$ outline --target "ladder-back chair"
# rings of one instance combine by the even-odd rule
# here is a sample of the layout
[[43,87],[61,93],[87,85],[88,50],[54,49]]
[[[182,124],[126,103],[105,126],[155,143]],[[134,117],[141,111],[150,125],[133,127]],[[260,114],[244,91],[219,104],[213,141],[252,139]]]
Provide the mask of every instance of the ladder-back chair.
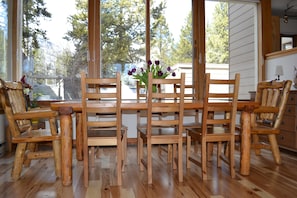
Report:
[[[148,94],[147,101],[148,105],[147,114],[147,127],[143,128],[142,127],[137,129],[138,133],[137,135],[138,139],[138,149],[140,161],[140,170],[144,170],[145,166],[147,169],[147,174],[148,184],[152,184],[153,180],[152,172],[153,172],[152,146],[162,144],[173,145],[173,157],[174,159],[173,168],[178,168],[178,177],[179,183],[183,181],[182,151],[183,109],[184,111],[184,91],[185,75],[181,74],[181,78],[167,79],[156,79],[152,77],[152,73],[149,73],[148,84]],[[153,116],[153,114],[165,114],[173,114],[165,119],[160,119]],[[179,93],[174,93],[173,88],[174,84],[180,84],[181,88]],[[161,86],[162,91],[153,92],[153,86]],[[146,157],[144,157],[144,145],[146,145]]]
[[[235,79],[211,79],[209,73],[207,73],[205,79],[205,84],[204,97],[201,127],[195,128],[186,128],[187,136],[186,163],[188,168],[190,168],[190,161],[201,167],[202,177],[203,180],[207,179],[207,160],[208,154],[207,149],[207,145],[217,143],[217,166],[221,167],[221,159],[224,159],[230,167],[230,174],[233,179],[235,176],[234,148],[235,140],[235,128],[238,94],[240,77],[239,73],[235,75]],[[191,145],[192,141],[199,141],[201,144],[201,151],[200,160],[197,153],[192,153],[192,149]],[[230,143],[229,155],[229,159],[225,159],[224,153],[221,147],[224,142]],[[211,114],[214,116],[209,116]],[[225,116],[227,114],[230,116]]]
[[[84,183],[86,187],[88,187],[89,177],[89,147],[100,146],[116,146],[116,157],[117,185],[122,185],[122,172],[124,169],[126,155],[127,137],[127,128],[122,125],[121,98],[121,86],[120,75],[118,72],[115,78],[93,78],[87,77],[85,72],[81,72],[82,106],[82,122],[84,165]],[[109,86],[112,87],[105,92],[99,92],[97,88]],[[99,102],[106,102],[106,106],[103,108],[95,105]]]

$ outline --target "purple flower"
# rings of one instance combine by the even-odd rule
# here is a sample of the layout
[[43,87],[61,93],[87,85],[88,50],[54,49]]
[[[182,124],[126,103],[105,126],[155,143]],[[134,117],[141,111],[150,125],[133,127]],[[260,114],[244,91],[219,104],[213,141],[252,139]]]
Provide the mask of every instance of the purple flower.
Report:
[[170,66],[166,67],[163,67],[159,64],[161,64],[159,60],[155,60],[153,63],[151,60],[148,60],[147,63],[147,68],[142,68],[144,67],[137,68],[135,67],[128,71],[128,75],[135,77],[133,78],[139,80],[142,82],[147,83],[148,77],[148,73],[151,72],[153,73],[153,78],[156,78],[163,79],[170,75],[174,76],[175,78],[176,74],[172,69]]
[[150,71],[150,66],[152,65],[152,61],[150,59],[148,62],[148,66],[147,67],[148,71]]
[[163,76],[163,72],[162,71],[158,71],[158,76],[161,76],[159,77]]

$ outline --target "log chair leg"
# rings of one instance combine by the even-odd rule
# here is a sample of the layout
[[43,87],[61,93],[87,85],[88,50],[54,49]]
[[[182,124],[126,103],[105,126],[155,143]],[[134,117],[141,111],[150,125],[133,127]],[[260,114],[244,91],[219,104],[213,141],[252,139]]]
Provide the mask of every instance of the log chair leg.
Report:
[[55,165],[55,172],[57,177],[60,178],[61,178],[62,174],[61,159],[62,161],[61,152],[61,141],[59,140],[55,140],[52,142],[53,146],[54,159]]
[[17,146],[16,150],[15,155],[14,165],[13,166],[11,175],[13,180],[18,180],[20,176],[22,171],[22,167],[23,165],[25,152],[27,144],[28,143],[18,143]]
[[274,158],[275,163],[279,165],[281,164],[281,160],[279,148],[276,138],[276,135],[274,134],[270,134],[269,136],[268,134],[270,144],[271,146],[272,153]]
[[6,139],[7,149],[9,153],[11,153],[13,149],[13,147],[12,149],[13,145],[11,141],[11,135],[10,131],[9,126],[7,126],[5,131],[6,133]]

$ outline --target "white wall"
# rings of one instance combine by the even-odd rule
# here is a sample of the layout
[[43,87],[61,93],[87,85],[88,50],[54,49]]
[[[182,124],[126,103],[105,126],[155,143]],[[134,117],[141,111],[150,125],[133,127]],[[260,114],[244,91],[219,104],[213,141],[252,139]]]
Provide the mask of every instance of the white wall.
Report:
[[297,50],[296,53],[280,57],[278,57],[266,60],[265,62],[266,68],[266,79],[269,80],[273,80],[277,77],[275,74],[276,67],[280,65],[283,69],[283,74],[284,75],[280,76],[280,80],[292,80],[293,82],[291,89],[292,90],[296,90],[296,88],[294,86],[293,88],[295,72],[295,66],[297,69]]

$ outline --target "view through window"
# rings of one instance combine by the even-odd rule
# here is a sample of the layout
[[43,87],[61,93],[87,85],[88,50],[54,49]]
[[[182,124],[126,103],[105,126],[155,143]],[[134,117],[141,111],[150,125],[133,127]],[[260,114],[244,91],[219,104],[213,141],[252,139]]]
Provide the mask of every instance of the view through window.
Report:
[[8,40],[8,10],[7,1],[5,0],[0,2],[0,78],[5,79],[7,79],[7,58]]
[[26,77],[26,81],[33,87],[30,93],[31,100],[67,99],[79,98],[77,83],[79,81],[78,76],[80,70],[87,67],[87,1],[65,0],[61,1],[57,0],[47,0],[39,1],[33,0],[23,1],[23,36],[22,41],[23,63],[23,73]]
[[[167,0],[152,0],[150,11],[151,13],[150,24],[146,24],[145,17],[145,2],[137,0],[113,0],[109,1],[101,1],[100,24],[101,43],[97,43],[101,49],[101,77],[111,77],[117,72],[121,72],[123,87],[123,98],[136,98],[135,87],[135,79],[127,74],[132,67],[146,67],[146,48],[147,38],[145,37],[146,25],[150,25],[150,53],[152,61],[159,60],[164,67],[170,66],[177,70],[181,68],[192,71],[192,38],[191,1]],[[81,70],[87,70],[88,23],[87,0],[66,0],[62,1],[54,0],[46,0],[40,1],[30,0],[23,3],[24,13],[23,20],[23,73],[33,88],[30,94],[33,100],[64,99],[71,99],[80,98],[79,89],[80,83],[79,74]],[[191,71],[187,80],[191,83]]]
[[[192,74],[193,70],[192,61],[193,30],[192,19],[192,1],[168,0],[152,0],[150,5],[150,23],[146,24],[145,8],[147,4],[143,1],[135,0],[100,0],[100,34],[100,43],[96,43],[100,48],[100,77],[111,77],[117,72],[121,72],[123,98],[136,98],[135,81],[128,71],[136,67],[146,67],[146,56],[153,61],[158,60],[163,67],[172,67],[178,75],[182,72],[186,73],[186,84],[192,84]],[[24,13],[23,17],[23,36],[22,40],[23,48],[23,73],[26,77],[27,81],[33,88],[30,94],[32,100],[65,99],[80,99],[80,70],[88,70],[88,0],[82,0],[29,0],[23,2]],[[206,19],[205,25],[206,37],[206,72],[210,72],[214,78],[229,78],[230,68],[229,41],[238,40],[233,36],[231,40],[229,31],[230,17],[234,13],[228,13],[232,6],[229,2],[217,1],[205,1]],[[146,38],[147,26],[151,37]],[[240,4],[241,9],[246,7]],[[236,19],[242,18],[234,15]],[[236,13],[237,7],[233,6]],[[233,60],[240,56],[234,56]],[[233,50],[234,53],[240,50]],[[237,68],[231,71],[236,72]],[[247,29],[242,27],[242,31]],[[249,61],[257,60],[256,58]]]
[[[147,68],[146,56],[149,55],[151,61],[160,61],[160,65],[164,68],[170,67],[175,70],[180,70],[181,66],[192,71],[192,22],[191,1],[169,0],[171,1],[159,0],[151,1],[150,12],[150,23],[146,25],[146,5],[144,1],[133,0],[127,1],[123,0],[118,3],[118,1],[101,1],[101,12],[100,10],[101,22],[101,76],[108,77],[112,76],[117,72],[121,72],[122,80],[122,98],[136,98],[136,80],[132,75],[128,75],[128,72],[135,68],[137,71]],[[149,25],[150,37],[146,39],[146,29]],[[191,75],[189,75],[189,81],[191,82]],[[176,71],[178,74],[182,71]],[[148,49],[146,45],[150,45]]]

